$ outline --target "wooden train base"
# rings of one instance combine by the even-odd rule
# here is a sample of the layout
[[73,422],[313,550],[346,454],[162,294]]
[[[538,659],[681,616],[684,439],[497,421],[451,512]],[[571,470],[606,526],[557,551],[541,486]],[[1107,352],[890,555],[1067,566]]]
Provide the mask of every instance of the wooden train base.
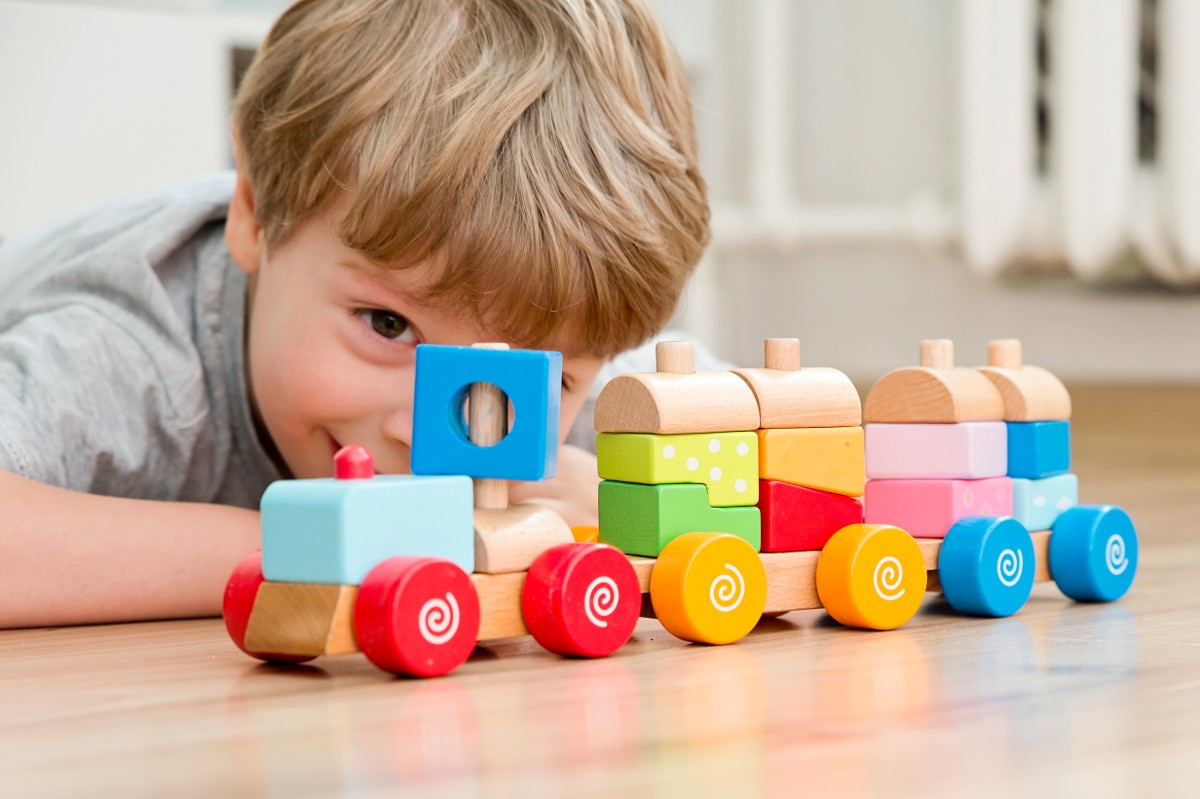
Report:
[[[822,607],[845,626],[883,630],[900,627],[915,615],[926,592],[943,591],[942,580],[979,585],[979,575],[952,573],[940,562],[946,542],[956,544],[956,530],[943,539],[913,539],[898,528],[881,525],[853,525],[838,532],[824,550],[757,554],[737,536],[694,532],[675,540],[658,558],[626,557],[604,544],[564,544],[545,552],[529,572],[469,575],[466,585],[438,574],[427,586],[410,587],[408,596],[390,595],[385,610],[363,613],[364,598],[385,593],[405,574],[438,565],[453,574],[453,564],[428,558],[395,558],[377,568],[361,586],[290,583],[263,581],[260,553],[249,555],[236,569],[226,589],[224,614],[231,638],[246,652],[266,661],[293,662],[363,651],[382,669],[403,674],[430,676],[447,673],[465,661],[477,643],[531,634],[546,648],[563,655],[601,657],[618,650],[631,636],[638,615],[658,618],[668,631],[685,640],[717,644],[733,643],[749,633],[762,617]],[[1013,547],[985,566],[999,589],[1016,588],[1003,607],[984,608],[953,594],[946,596],[954,607],[979,615],[1011,615],[1023,605],[1035,583],[1053,580],[1050,530],[1027,535],[1030,557]],[[1071,573],[1096,569],[1094,547],[1076,545],[1076,551],[1057,555]],[[1102,568],[1128,569],[1127,554],[1107,548]],[[1081,508],[1077,512],[1092,519],[1124,516],[1117,508]],[[555,565],[568,560],[581,573],[552,575]],[[994,526],[1005,519],[976,517],[974,523]],[[1072,597],[1087,600],[1109,599],[1093,592]]]

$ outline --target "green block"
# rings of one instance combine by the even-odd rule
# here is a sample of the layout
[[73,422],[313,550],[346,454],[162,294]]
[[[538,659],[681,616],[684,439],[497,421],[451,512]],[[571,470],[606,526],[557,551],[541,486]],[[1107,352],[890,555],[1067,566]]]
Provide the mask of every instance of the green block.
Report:
[[729,533],[744,539],[758,551],[761,545],[761,525],[759,508],[753,506],[743,507],[713,508],[708,505],[706,487],[698,484],[678,484],[648,485],[604,480],[599,486],[599,541],[615,546],[626,554],[657,557],[665,545],[680,535],[691,532]]
[[666,435],[601,433],[597,435],[598,473],[602,479],[654,485],[688,483],[706,485],[708,492],[707,504],[714,507],[750,506],[758,503],[759,475],[758,435],[754,432],[715,433]]

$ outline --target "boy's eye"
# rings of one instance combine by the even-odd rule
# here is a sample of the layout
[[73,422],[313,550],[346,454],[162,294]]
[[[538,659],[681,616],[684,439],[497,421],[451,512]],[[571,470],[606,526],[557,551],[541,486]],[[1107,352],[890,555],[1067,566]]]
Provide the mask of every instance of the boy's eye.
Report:
[[407,319],[397,314],[381,309],[368,309],[360,312],[364,319],[379,336],[392,340],[406,340],[412,338],[411,327]]

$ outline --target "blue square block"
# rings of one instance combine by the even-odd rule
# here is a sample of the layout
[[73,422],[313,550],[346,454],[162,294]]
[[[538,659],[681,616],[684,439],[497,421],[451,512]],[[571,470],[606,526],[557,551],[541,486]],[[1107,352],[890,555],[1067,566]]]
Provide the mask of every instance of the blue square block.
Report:
[[[528,350],[502,350],[434,345],[419,345],[417,351],[411,467],[414,474],[435,475],[464,474],[472,477],[535,481],[555,475],[557,463],[562,372],[562,355],[557,352]],[[469,441],[463,410],[470,384],[483,381],[496,386],[508,396],[514,411],[513,427],[499,443],[485,448]]]
[[1008,455],[1008,477],[1034,480],[1069,472],[1071,467],[1070,444],[1070,423],[1066,421],[1038,421],[1040,422],[1007,423]]
[[1017,478],[1012,479],[1014,507],[1014,517],[1030,531],[1042,531],[1052,529],[1055,521],[1065,510],[1078,505],[1078,480],[1075,474],[1064,474],[1036,480]]
[[267,488],[261,503],[264,578],[275,581],[357,585],[376,564],[396,555],[441,557],[451,561],[469,573],[474,569],[473,489],[471,480],[464,476],[426,477],[387,475],[367,479],[339,480],[332,478],[277,481]]

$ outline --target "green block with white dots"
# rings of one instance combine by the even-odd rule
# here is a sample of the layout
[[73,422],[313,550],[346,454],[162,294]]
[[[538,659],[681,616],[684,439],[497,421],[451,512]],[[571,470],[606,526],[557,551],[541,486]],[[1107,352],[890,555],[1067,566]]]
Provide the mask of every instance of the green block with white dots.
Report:
[[761,546],[761,516],[758,507],[733,507],[713,508],[707,503],[705,488],[698,484],[673,484],[649,485],[605,480],[599,485],[599,540],[631,555],[657,557],[665,546],[680,535],[692,532],[728,533],[744,539],[758,552]]
[[713,507],[755,506],[758,501],[758,440],[756,432],[725,432],[718,433],[662,435],[601,433],[597,435],[598,473],[602,479],[652,485],[675,484],[704,484],[708,491],[708,504]]

